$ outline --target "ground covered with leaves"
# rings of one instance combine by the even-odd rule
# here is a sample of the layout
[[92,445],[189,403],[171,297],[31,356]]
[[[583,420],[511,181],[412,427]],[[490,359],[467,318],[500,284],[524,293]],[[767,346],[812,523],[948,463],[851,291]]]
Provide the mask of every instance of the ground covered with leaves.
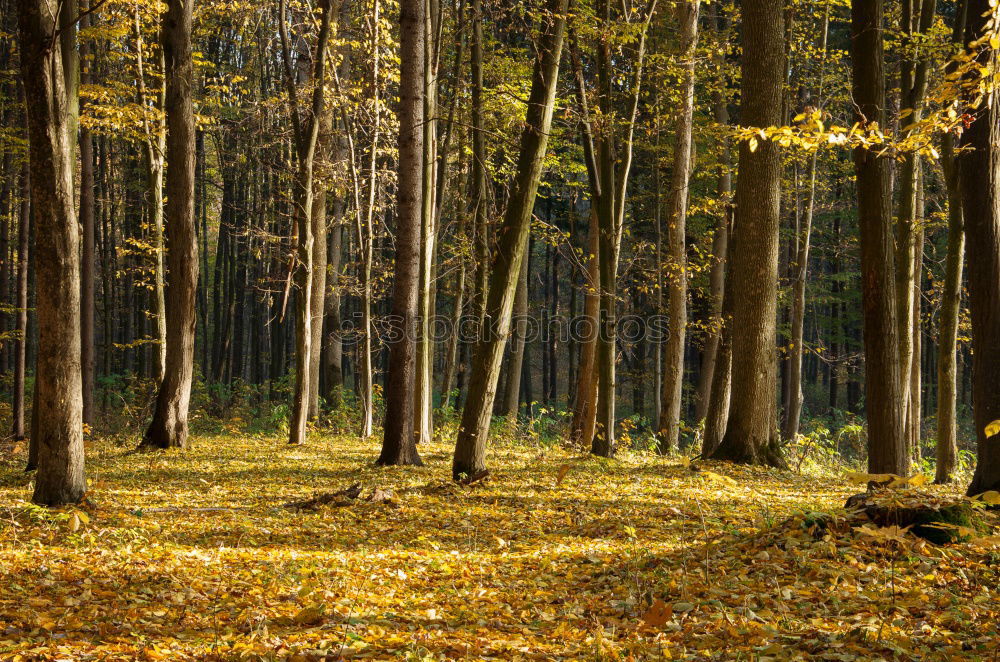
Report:
[[[682,460],[626,452],[611,462],[563,449],[510,445],[490,449],[491,477],[465,487],[450,482],[450,443],[421,447],[425,468],[375,468],[376,446],[346,437],[315,436],[305,447],[288,447],[275,437],[197,437],[191,451],[139,454],[97,440],[88,444],[89,504],[51,512],[29,505],[31,478],[20,471],[24,456],[4,451],[0,476],[0,659],[149,660],[497,659],[502,660],[740,660],[1000,659],[1000,550],[989,530],[998,524],[994,513],[977,512],[982,522],[962,542],[938,547],[898,527],[854,525],[841,506],[859,489],[838,476],[818,477],[706,462],[694,468]],[[921,487],[887,499],[958,499],[957,489]]]

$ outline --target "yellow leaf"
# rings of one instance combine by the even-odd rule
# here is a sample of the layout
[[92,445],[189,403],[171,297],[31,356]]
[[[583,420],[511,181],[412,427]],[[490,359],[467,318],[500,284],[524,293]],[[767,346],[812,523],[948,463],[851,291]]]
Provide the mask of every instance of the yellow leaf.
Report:
[[298,624],[303,625],[312,625],[321,621],[323,617],[322,609],[315,607],[307,607],[300,610],[295,616],[293,620]]
[[567,474],[570,468],[569,464],[564,464],[559,467],[557,472],[556,485],[559,486]]
[[69,527],[72,532],[75,532],[79,530],[81,525],[81,521],[78,513],[74,512],[70,517],[69,522]]
[[979,499],[985,503],[989,505],[1000,505],[1000,492],[994,490],[990,490],[979,495]]
[[758,146],[758,141],[756,137],[751,137],[748,142],[748,145],[750,152],[755,152]]
[[988,439],[1000,433],[1000,420],[995,420],[988,424],[985,429],[985,434]]

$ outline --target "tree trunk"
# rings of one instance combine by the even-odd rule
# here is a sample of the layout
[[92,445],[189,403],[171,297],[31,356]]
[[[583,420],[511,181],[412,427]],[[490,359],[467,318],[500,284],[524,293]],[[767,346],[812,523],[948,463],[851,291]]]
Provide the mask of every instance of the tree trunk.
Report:
[[508,373],[503,401],[502,413],[507,419],[508,423],[513,424],[517,422],[520,400],[523,369],[528,328],[528,278],[530,266],[530,250],[523,260],[518,277],[517,287],[514,301],[510,353],[506,369]]
[[687,266],[686,223],[688,200],[688,189],[692,168],[692,136],[694,107],[695,55],[698,37],[699,0],[686,0],[677,4],[678,21],[680,25],[681,87],[682,102],[677,122],[671,186],[671,202],[668,247],[670,274],[668,286],[668,321],[670,334],[667,340],[661,412],[658,424],[658,442],[660,452],[676,452],[679,446],[684,369],[684,356],[687,320],[688,272]]
[[61,50],[51,48],[58,28],[56,0],[26,0],[18,3],[21,69],[25,93],[31,169],[31,201],[37,227],[35,235],[37,291],[46,293],[37,300],[39,338],[34,409],[37,413],[37,424],[32,433],[37,436],[38,466],[33,499],[37,503],[53,506],[80,501],[86,490],[82,425],[82,382],[80,360],[80,282],[79,233],[73,197],[73,169],[69,110]]
[[[16,291],[17,320],[16,324],[17,340],[15,353],[12,413],[12,433],[15,440],[23,440],[25,436],[25,389],[26,361],[28,338],[28,287],[29,243],[31,216],[29,163],[24,162],[21,187],[20,214],[18,228],[18,239]],[[29,460],[28,468],[33,469],[37,467],[37,457]],[[31,445],[37,452],[37,444],[32,441]]]
[[[79,134],[80,168],[80,191],[79,210],[82,235],[81,280],[81,354],[83,409],[83,423],[93,426],[95,422],[94,405],[95,377],[95,271],[96,262],[95,251],[95,235],[94,164],[93,139],[89,129],[81,127]],[[81,80],[83,84],[91,84],[93,63],[90,59],[91,51],[89,43],[84,42],[79,45],[82,65]],[[86,15],[80,21],[80,28],[90,28],[90,16]],[[86,10],[90,4],[87,0],[80,3],[80,10]]]
[[400,85],[397,204],[395,265],[390,336],[387,343],[389,347],[389,366],[385,391],[386,407],[383,444],[378,465],[422,465],[415,443],[416,338],[418,322],[418,299],[420,280],[420,244],[423,201],[423,183],[425,64],[425,0],[402,0],[400,4]]
[[[993,89],[979,107],[967,110],[975,116],[972,125],[962,134],[960,162],[968,265],[969,306],[972,324],[973,370],[972,377],[973,417],[977,435],[977,467],[968,491],[969,496],[1000,488],[1000,434],[987,436],[986,427],[1000,418],[1000,331],[1000,131],[997,92]],[[994,21],[995,10],[988,0],[969,0],[966,43],[979,39],[987,28],[987,21]],[[996,76],[996,55],[985,43],[974,55],[991,76]]]
[[296,80],[292,65],[287,31],[286,0],[281,0],[279,22],[288,106],[293,125],[295,146],[298,161],[294,184],[294,216],[297,232],[297,263],[295,268],[296,298],[296,367],[292,409],[289,426],[289,444],[305,443],[311,380],[314,299],[313,294],[313,245],[314,161],[323,114],[325,90],[325,71],[332,13],[329,0],[320,0],[321,17],[318,36],[314,51],[311,55],[313,89],[310,108],[307,117],[301,118],[297,103]]
[[[314,196],[311,211],[311,221],[313,237],[312,266],[312,275],[313,281],[310,305],[310,327],[311,331],[309,400],[307,416],[310,421],[318,418],[320,409],[320,362],[323,345],[323,324],[325,316],[328,258],[327,219],[327,177],[314,178]],[[324,161],[328,160],[332,128],[332,111],[328,111],[323,114],[317,148],[319,158]]]
[[[712,457],[736,462],[780,466],[784,463],[777,445],[776,416],[776,369],[775,362],[781,162],[778,143],[762,139],[752,150],[749,141],[740,145],[727,291],[732,290],[732,305],[731,406],[726,432]],[[763,128],[780,125],[784,67],[784,18],[781,0],[748,0],[742,4],[742,96],[741,125]]]
[[166,157],[170,166],[166,174],[166,233],[169,245],[167,256],[170,277],[165,291],[166,335],[166,353],[163,378],[159,385],[154,416],[143,438],[143,445],[161,448],[175,447],[184,448],[188,445],[188,412],[193,375],[196,327],[195,305],[199,268],[199,259],[194,209],[195,163],[195,124],[193,110],[192,12],[194,0],[168,0],[167,11],[163,16],[161,31],[166,91],[164,108],[167,128]]
[[587,253],[589,257],[587,263],[587,272],[585,278],[584,313],[581,321],[587,322],[579,329],[585,333],[574,333],[580,343],[580,356],[575,404],[571,428],[571,442],[584,448],[591,448],[596,421],[597,376],[596,371],[597,327],[600,301],[599,292],[599,250],[598,246],[599,232],[596,213],[592,211],[590,216]]
[[[891,226],[889,164],[887,158],[862,147],[853,150],[857,183],[861,254],[862,306],[866,376],[865,383],[865,406],[868,425],[868,465],[870,473],[893,473],[906,476],[909,466],[902,424],[902,389],[897,335],[893,241]],[[877,122],[884,127],[885,82],[883,52],[884,0],[852,0],[852,49],[853,93],[861,124]]]
[[485,450],[501,361],[510,326],[513,302],[530,229],[533,207],[541,176],[555,102],[559,64],[565,28],[568,0],[548,0],[545,24],[540,36],[537,49],[539,56],[535,63],[525,122],[521,137],[517,169],[503,223],[499,231],[496,253],[488,290],[485,322],[475,349],[467,396],[457,440],[453,464],[453,477],[473,476],[485,471]]

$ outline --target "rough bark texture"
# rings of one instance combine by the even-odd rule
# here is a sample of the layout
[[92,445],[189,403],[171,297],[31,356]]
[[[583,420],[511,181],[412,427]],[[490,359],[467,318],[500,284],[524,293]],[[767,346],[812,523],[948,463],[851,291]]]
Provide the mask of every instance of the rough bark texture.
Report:
[[82,426],[82,384],[80,360],[80,283],[79,236],[73,197],[73,167],[69,115],[61,51],[51,47],[57,27],[58,10],[56,0],[24,0],[18,4],[22,77],[25,91],[31,171],[31,199],[36,225],[36,274],[38,291],[47,294],[38,298],[37,307],[39,349],[36,370],[36,387],[33,407],[38,415],[33,433],[37,438],[38,465],[33,500],[46,506],[78,502],[86,491]]
[[[726,432],[712,457],[746,463],[782,465],[775,428],[776,368],[775,363],[777,284],[781,163],[778,145],[770,140],[761,140],[754,150],[747,141],[740,145],[727,291],[732,289],[732,371],[731,406]],[[752,127],[768,127],[780,124],[785,55],[783,3],[779,0],[749,0],[742,4],[743,17],[742,38],[743,56],[741,66],[743,86],[741,124]]]
[[[969,305],[972,323],[973,361],[972,389],[973,393],[973,416],[977,434],[977,467],[968,491],[970,495],[1000,489],[1000,435],[986,436],[986,426],[1000,418],[1000,283],[1000,132],[997,94],[994,90],[978,108],[971,110],[975,120],[963,134],[961,144],[966,150],[959,156],[968,262]],[[969,0],[966,44],[982,37],[986,21],[993,12],[988,0]],[[977,54],[981,64],[994,72],[997,65],[994,55],[987,46]]]
[[[897,336],[893,240],[891,225],[889,163],[887,158],[858,146],[853,152],[857,182],[861,252],[863,326],[864,330],[866,415],[868,423],[869,469],[872,473],[892,473],[906,475],[909,464],[903,436],[901,389]],[[853,0],[852,5],[852,50],[853,92],[860,121],[866,123],[877,122],[884,127],[885,84],[882,19],[884,15],[883,0]]]
[[389,363],[385,393],[386,408],[383,443],[378,465],[422,465],[414,439],[416,344],[420,266],[420,238],[423,190],[422,179],[424,104],[424,0],[403,0],[400,4],[401,41],[400,46],[400,86],[396,236],[396,247],[392,304],[391,335],[388,339]]
[[144,436],[143,445],[161,448],[174,447],[185,448],[188,443],[188,412],[193,375],[196,323],[195,306],[200,263],[198,251],[194,201],[195,171],[195,125],[192,100],[193,68],[191,40],[193,0],[168,0],[168,10],[162,17],[161,38],[165,67],[165,112],[167,129],[166,152],[167,159],[165,224],[168,277],[165,287],[166,351],[163,378],[159,386],[153,418]]
[[596,421],[597,380],[596,375],[597,322],[599,311],[599,293],[598,241],[599,231],[596,214],[591,212],[589,226],[587,275],[583,318],[586,322],[585,330],[587,334],[580,337],[580,356],[574,412],[571,428],[571,441],[585,448],[591,448]]
[[453,477],[474,476],[485,471],[485,454],[488,431],[497,388],[500,364],[510,325],[513,302],[530,229],[530,223],[552,121],[568,0],[548,0],[546,4],[547,14],[537,48],[538,56],[534,68],[524,127],[521,137],[517,169],[506,213],[498,235],[496,254],[488,289],[485,318],[472,363],[467,397],[458,434],[453,464]]
[[678,22],[680,26],[681,88],[682,101],[677,121],[671,185],[671,202],[668,235],[668,252],[671,271],[668,283],[668,305],[667,312],[670,335],[666,343],[664,379],[660,419],[658,423],[658,439],[660,452],[672,452],[678,450],[681,416],[687,319],[688,275],[687,269],[686,224],[688,201],[688,187],[692,169],[692,136],[694,105],[695,57],[698,35],[699,0],[687,0],[677,5]]
[[[94,407],[95,369],[95,274],[96,265],[95,238],[94,156],[92,135],[89,129],[81,127],[79,134],[80,168],[80,190],[79,209],[82,234],[81,277],[81,356],[84,424],[93,425],[95,421]],[[89,42],[82,42],[79,47],[82,70],[80,75],[82,84],[90,84],[92,80]],[[81,18],[80,28],[90,27],[90,15]],[[86,10],[90,4],[86,0],[80,3],[80,10]]]

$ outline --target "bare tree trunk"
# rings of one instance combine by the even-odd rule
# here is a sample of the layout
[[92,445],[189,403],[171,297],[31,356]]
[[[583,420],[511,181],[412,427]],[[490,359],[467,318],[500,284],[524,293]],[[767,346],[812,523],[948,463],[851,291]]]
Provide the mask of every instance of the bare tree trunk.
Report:
[[[967,109],[976,116],[971,126],[962,134],[960,162],[968,264],[969,305],[972,323],[973,363],[973,415],[977,436],[977,467],[967,494],[972,495],[1000,488],[1000,434],[987,435],[986,427],[1000,418],[1000,330],[1000,198],[1000,115],[996,90],[992,89],[979,107]],[[994,22],[996,11],[988,0],[969,0],[966,44],[984,36],[989,21]],[[974,55],[991,78],[997,75],[997,53],[984,43]]]
[[[311,331],[310,366],[309,372],[310,378],[307,416],[310,421],[318,418],[320,410],[320,362],[323,345],[323,326],[326,302],[328,256],[327,219],[327,177],[314,178],[314,195],[311,213],[311,221],[313,237],[312,266],[313,285],[310,306],[310,327]],[[321,120],[320,134],[317,146],[318,157],[325,162],[329,157],[329,146],[332,130],[332,111],[325,111]]]
[[396,249],[393,293],[389,364],[386,387],[386,409],[383,444],[378,465],[422,465],[415,443],[415,428],[416,342],[420,277],[420,239],[423,202],[424,105],[425,83],[425,0],[402,0],[400,4],[400,85]]
[[660,452],[675,452],[679,446],[687,317],[688,280],[686,230],[689,184],[692,168],[692,137],[694,108],[695,56],[698,38],[699,0],[686,0],[677,4],[677,13],[680,26],[681,88],[682,102],[677,122],[671,185],[671,212],[668,239],[670,274],[668,286],[668,321],[670,334],[667,340],[661,412],[658,424],[658,442]]
[[195,308],[200,263],[198,251],[194,201],[195,171],[195,124],[193,110],[192,12],[194,0],[168,0],[168,10],[162,17],[161,35],[165,66],[164,70],[166,91],[164,107],[167,127],[166,158],[170,166],[166,174],[166,227],[169,249],[167,256],[170,276],[166,289],[166,354],[163,378],[159,385],[154,416],[143,438],[143,445],[161,448],[176,447],[183,448],[188,445],[188,412],[193,375],[197,316]]
[[485,323],[475,350],[467,397],[456,444],[453,466],[453,477],[473,476],[485,471],[485,450],[501,361],[509,328],[519,273],[526,249],[534,203],[541,176],[555,102],[559,65],[565,28],[568,0],[547,0],[545,22],[537,46],[538,58],[535,63],[524,128],[522,132],[517,169],[505,217],[499,232],[497,248],[487,299]]
[[[901,388],[892,232],[891,227],[889,164],[886,157],[858,146],[854,151],[857,184],[861,250],[862,292],[866,378],[865,383],[865,406],[868,423],[869,454],[868,465],[870,472],[906,475],[909,465],[903,434]],[[852,49],[853,91],[860,122],[864,124],[875,122],[884,127],[885,83],[883,52],[883,0],[852,0]]]
[[21,70],[25,93],[31,169],[31,198],[37,229],[35,236],[37,255],[36,266],[37,290],[46,294],[38,298],[39,350],[37,362],[34,408],[38,416],[32,435],[37,436],[38,466],[33,499],[37,503],[54,506],[80,501],[86,490],[82,425],[82,381],[80,361],[80,281],[79,234],[73,196],[73,166],[67,94],[61,50],[52,48],[58,28],[58,13],[56,0],[26,0],[18,3]]
[[[784,462],[777,445],[776,416],[776,367],[775,363],[781,162],[778,144],[769,140],[762,140],[752,147],[747,141],[740,145],[734,221],[731,237],[732,246],[726,290],[732,290],[732,371],[731,406],[726,432],[711,457],[738,462],[782,466]],[[742,3],[742,97],[741,124],[760,128],[780,125],[784,74],[784,15],[781,0],[748,0]]]
[[517,284],[513,308],[513,327],[511,335],[511,345],[508,362],[506,368],[508,374],[503,402],[502,411],[510,424],[516,423],[518,418],[528,322],[528,277],[530,265],[530,255],[526,255],[522,262]]
[[[955,152],[955,136],[950,131],[942,137],[941,163],[943,167],[948,200],[948,241],[938,341],[937,404],[937,437],[935,482],[941,484],[951,482],[957,465],[956,382],[957,362],[956,358],[958,325],[961,302],[961,289],[965,244],[960,173]],[[967,3],[963,0],[959,5],[952,31],[952,41],[961,47],[965,28]]]
[[584,311],[583,318],[587,323],[585,327],[586,335],[580,338],[580,359],[574,411],[571,429],[571,442],[585,448],[591,448],[596,422],[597,379],[596,371],[597,327],[600,301],[599,292],[599,250],[598,246],[599,232],[596,213],[592,211],[590,215],[587,252],[589,256],[585,282]]
[[[21,204],[18,228],[18,254],[16,284],[17,321],[16,325],[17,339],[15,356],[12,413],[12,433],[15,440],[23,440],[25,436],[25,389],[28,318],[28,287],[29,243],[31,216],[31,208],[30,197],[31,189],[29,165],[26,161],[23,167],[21,187]],[[31,445],[36,453],[36,457],[29,459],[28,470],[37,468],[37,444],[32,441]]]
[[[94,164],[93,141],[89,128],[81,127],[79,132],[80,174],[79,214],[82,233],[81,292],[81,362],[82,372],[83,418],[84,423],[92,426],[95,422],[94,407],[95,375],[95,270],[96,262],[95,249]],[[83,68],[80,81],[84,84],[91,84],[93,63],[90,59],[91,54],[89,44],[85,42],[80,44],[80,52]],[[90,16],[86,15],[80,21],[80,28],[90,27]],[[80,9],[85,11],[89,6],[88,0],[80,2]]]
[[318,0],[321,11],[319,31],[315,49],[311,56],[313,89],[310,108],[306,117],[301,117],[297,99],[296,80],[292,65],[287,31],[286,0],[281,0],[279,7],[279,23],[288,107],[293,124],[295,145],[298,161],[294,184],[294,217],[298,235],[297,240],[295,280],[297,286],[296,305],[296,368],[292,410],[289,425],[289,444],[301,444],[305,442],[311,381],[313,324],[313,245],[314,161],[323,114],[325,90],[325,71],[332,13],[330,0]]

